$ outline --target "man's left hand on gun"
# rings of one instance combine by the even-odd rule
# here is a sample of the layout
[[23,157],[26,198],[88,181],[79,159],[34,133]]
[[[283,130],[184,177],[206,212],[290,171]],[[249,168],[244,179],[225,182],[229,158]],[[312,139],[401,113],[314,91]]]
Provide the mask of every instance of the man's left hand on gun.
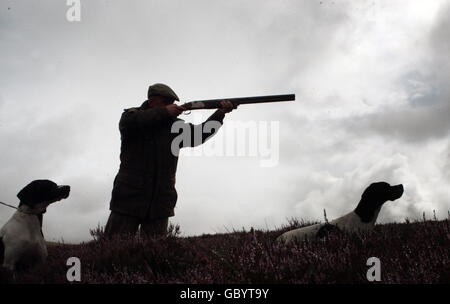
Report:
[[237,105],[234,105],[231,101],[227,100],[223,100],[221,101],[221,105],[222,107],[218,110],[223,114],[231,112],[232,110],[237,108]]

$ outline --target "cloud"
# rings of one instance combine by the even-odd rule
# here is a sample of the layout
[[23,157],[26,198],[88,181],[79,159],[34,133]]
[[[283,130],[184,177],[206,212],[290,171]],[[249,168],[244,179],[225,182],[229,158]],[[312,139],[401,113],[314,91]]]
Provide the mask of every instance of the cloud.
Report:
[[446,70],[448,74],[450,63],[446,55],[450,50],[450,43],[447,38],[450,33],[450,22],[449,18],[450,14],[450,4],[445,4],[447,5],[442,6],[436,20],[437,21],[435,26],[430,34],[430,40],[431,48],[433,52],[431,60],[445,65],[447,66]]
[[359,136],[368,136],[375,135],[411,143],[420,144],[424,141],[448,138],[450,130],[450,90],[447,84],[450,74],[450,62],[448,55],[450,44],[446,38],[449,34],[449,27],[450,5],[445,5],[441,10],[432,29],[422,40],[426,43],[424,47],[428,55],[399,75],[395,82],[398,87],[396,96],[399,100],[383,107],[373,112],[349,116],[344,119],[343,124],[349,133],[353,133]]
[[[434,208],[441,218],[445,216],[448,205],[448,162],[447,145],[450,127],[450,95],[444,81],[449,77],[446,33],[447,13],[442,12],[437,20],[433,21],[429,31],[417,32],[417,40],[423,44],[410,51],[417,55],[413,62],[399,54],[395,70],[373,53],[371,60],[379,60],[374,66],[381,73],[372,73],[370,62],[361,66],[367,68],[342,78],[345,83],[354,78],[360,84],[355,75],[368,82],[369,91],[358,91],[357,87],[348,94],[343,88],[328,93],[316,94],[307,91],[301,100],[302,112],[294,111],[284,115],[281,139],[281,163],[285,165],[283,169],[297,187],[286,196],[293,199],[284,206],[295,216],[308,219],[322,219],[322,212],[325,207],[329,216],[339,216],[343,212],[354,208],[364,188],[372,182],[383,180],[393,184],[400,183],[405,184],[405,195],[397,202],[386,204],[380,215],[381,222],[402,220],[406,217],[418,218],[423,211],[430,213]],[[342,54],[337,50],[328,57],[323,58],[323,65],[333,67]],[[353,48],[348,48],[354,62],[359,62],[360,58]],[[355,37],[349,35],[348,39],[339,40],[341,46]],[[386,58],[396,56],[386,50]],[[405,41],[405,51],[409,48],[410,41]],[[385,51],[383,46],[374,46],[379,51]],[[331,67],[330,73],[342,71]],[[374,38],[370,36],[365,40],[369,41]],[[287,166],[297,168],[291,170]]]
[[343,123],[349,132],[361,137],[368,136],[380,136],[406,142],[419,144],[427,140],[448,138],[450,129],[450,123],[448,119],[450,115],[450,105],[440,104],[420,108],[402,107],[399,109],[395,107],[390,107],[379,112],[347,118]]
[[444,159],[443,172],[444,178],[448,181],[450,181],[450,144],[449,144],[445,153],[443,153],[443,161]]

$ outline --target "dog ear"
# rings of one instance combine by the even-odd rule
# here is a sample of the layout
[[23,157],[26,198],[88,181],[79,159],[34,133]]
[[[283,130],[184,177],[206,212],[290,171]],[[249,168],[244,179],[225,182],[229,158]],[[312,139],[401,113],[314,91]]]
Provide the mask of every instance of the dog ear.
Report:
[[43,194],[51,191],[56,189],[57,185],[53,182],[48,180],[34,180],[22,189],[17,195],[21,203],[31,203],[35,201],[39,202],[44,199]]
[[17,195],[22,205],[23,202],[31,202],[31,201],[33,197],[33,192],[34,192],[31,185],[29,184],[20,191]]

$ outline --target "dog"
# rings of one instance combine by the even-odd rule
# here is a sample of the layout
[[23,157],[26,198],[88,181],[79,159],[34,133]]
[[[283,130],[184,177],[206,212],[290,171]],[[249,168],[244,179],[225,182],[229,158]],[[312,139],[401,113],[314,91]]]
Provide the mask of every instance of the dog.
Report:
[[326,234],[333,231],[338,232],[346,231],[353,232],[365,232],[373,228],[381,208],[386,201],[393,201],[398,199],[402,196],[404,189],[402,184],[391,186],[385,182],[376,182],[367,187],[363,193],[360,201],[355,210],[328,223],[321,223],[292,230],[284,233],[277,238],[277,242],[281,243],[288,244],[295,240],[300,241],[306,239],[316,239],[321,238]]
[[45,262],[47,257],[47,249],[42,231],[42,227],[43,215],[50,204],[69,197],[70,186],[66,185],[59,185],[49,180],[35,180],[30,183],[21,190],[17,195],[20,201],[19,206],[17,210],[4,226],[0,229],[0,265],[12,271],[27,268]]

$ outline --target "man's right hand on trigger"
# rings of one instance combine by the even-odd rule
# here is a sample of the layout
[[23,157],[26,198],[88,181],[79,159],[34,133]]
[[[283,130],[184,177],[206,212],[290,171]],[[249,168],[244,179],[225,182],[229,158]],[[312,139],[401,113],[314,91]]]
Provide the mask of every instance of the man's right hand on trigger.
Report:
[[166,106],[168,112],[170,116],[175,117],[179,116],[185,109],[181,106],[175,105],[177,104],[171,104]]

